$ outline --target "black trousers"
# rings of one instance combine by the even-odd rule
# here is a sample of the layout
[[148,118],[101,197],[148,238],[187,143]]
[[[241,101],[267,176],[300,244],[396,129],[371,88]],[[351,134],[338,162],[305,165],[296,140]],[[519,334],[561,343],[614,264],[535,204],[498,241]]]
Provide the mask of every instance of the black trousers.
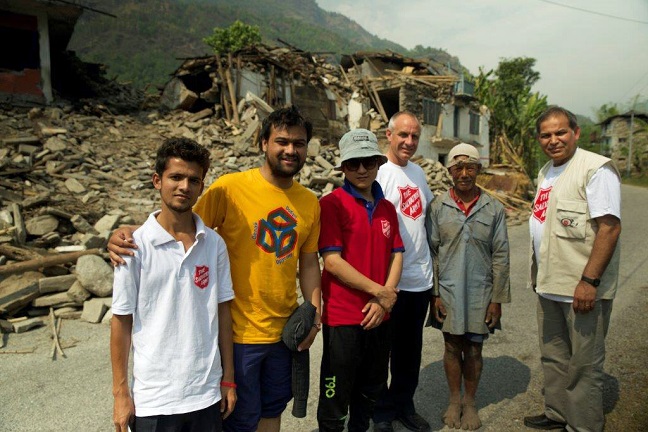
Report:
[[134,423],[131,427],[132,432],[222,432],[222,416],[220,412],[220,401],[211,406],[201,410],[187,413],[170,415],[161,415],[146,417],[136,417]]
[[323,326],[323,341],[324,345],[320,378],[320,392],[317,416],[320,432],[332,432],[343,431],[348,416],[348,432],[363,432],[367,431],[376,401],[386,386],[388,371],[389,350],[391,335],[390,320],[371,330],[365,330],[359,326]]
[[413,398],[418,385],[421,359],[423,329],[431,295],[431,289],[421,292],[414,292],[400,291],[395,305],[392,311],[390,320],[392,324],[391,357],[390,365],[391,379],[390,383],[377,402],[373,418],[374,423],[391,421],[401,415],[410,415],[415,413]]

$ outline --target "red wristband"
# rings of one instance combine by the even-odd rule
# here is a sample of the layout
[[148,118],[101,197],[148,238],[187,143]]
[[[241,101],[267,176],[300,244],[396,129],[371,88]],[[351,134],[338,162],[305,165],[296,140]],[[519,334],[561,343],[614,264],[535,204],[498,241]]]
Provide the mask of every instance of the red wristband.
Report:
[[226,387],[236,389],[237,387],[238,386],[234,383],[225,381],[221,381],[220,385],[224,387]]

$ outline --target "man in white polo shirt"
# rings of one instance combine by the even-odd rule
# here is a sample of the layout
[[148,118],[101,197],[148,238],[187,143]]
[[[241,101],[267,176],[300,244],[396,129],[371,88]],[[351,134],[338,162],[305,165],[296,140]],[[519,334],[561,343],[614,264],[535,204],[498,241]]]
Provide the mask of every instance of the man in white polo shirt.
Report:
[[[161,210],[152,213],[147,220],[133,235],[139,247],[132,256],[125,257],[126,265],[115,268],[111,330],[111,359],[113,372],[114,422],[116,432],[126,432],[129,427],[136,432],[175,431],[194,431],[217,432],[222,430],[221,419],[232,413],[236,400],[230,303],[234,297],[228,256],[224,241],[217,233],[207,227],[191,209],[205,186],[203,181],[209,167],[209,152],[194,141],[184,138],[166,140],[158,151],[152,183],[161,195]],[[128,383],[128,361],[131,344],[133,351],[133,372],[132,395]]]

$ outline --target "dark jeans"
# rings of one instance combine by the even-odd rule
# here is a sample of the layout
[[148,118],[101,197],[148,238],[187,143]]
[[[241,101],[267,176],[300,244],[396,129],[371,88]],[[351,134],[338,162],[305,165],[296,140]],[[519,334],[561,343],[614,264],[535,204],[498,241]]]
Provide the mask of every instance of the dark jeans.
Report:
[[422,341],[424,323],[431,295],[431,289],[423,292],[414,292],[400,291],[395,305],[390,316],[392,324],[391,357],[390,367],[391,379],[389,386],[383,393],[377,403],[373,417],[374,423],[391,421],[400,415],[410,415],[415,413],[413,398],[418,384],[421,361]]
[[348,432],[365,432],[368,428],[376,400],[384,389],[387,381],[390,340],[391,336],[390,321],[386,321],[373,330],[365,330],[359,326],[323,326],[323,352],[320,379],[320,393],[317,417],[320,432],[343,431],[349,413]]
[[222,432],[220,405],[220,401],[215,404],[202,410],[187,413],[170,415],[161,415],[146,417],[136,417],[134,423],[131,427],[132,432]]

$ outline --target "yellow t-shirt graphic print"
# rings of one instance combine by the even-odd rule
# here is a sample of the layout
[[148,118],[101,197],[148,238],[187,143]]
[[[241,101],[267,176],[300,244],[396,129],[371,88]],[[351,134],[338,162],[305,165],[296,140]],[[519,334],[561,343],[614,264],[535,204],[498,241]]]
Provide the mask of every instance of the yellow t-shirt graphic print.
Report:
[[279,264],[293,255],[297,239],[297,230],[296,232],[297,221],[292,211],[288,208],[277,208],[269,213],[266,219],[259,220],[255,225],[255,230],[254,238],[258,246],[267,253],[274,253],[277,259],[277,264]]
[[297,304],[296,279],[299,254],[317,252],[320,213],[318,201],[314,194],[295,181],[290,189],[277,188],[265,180],[257,168],[243,172],[225,175],[212,184],[199,200],[194,209],[208,226],[216,229],[226,243],[230,260],[235,297],[232,304],[234,342],[251,344],[279,342],[284,324]]

